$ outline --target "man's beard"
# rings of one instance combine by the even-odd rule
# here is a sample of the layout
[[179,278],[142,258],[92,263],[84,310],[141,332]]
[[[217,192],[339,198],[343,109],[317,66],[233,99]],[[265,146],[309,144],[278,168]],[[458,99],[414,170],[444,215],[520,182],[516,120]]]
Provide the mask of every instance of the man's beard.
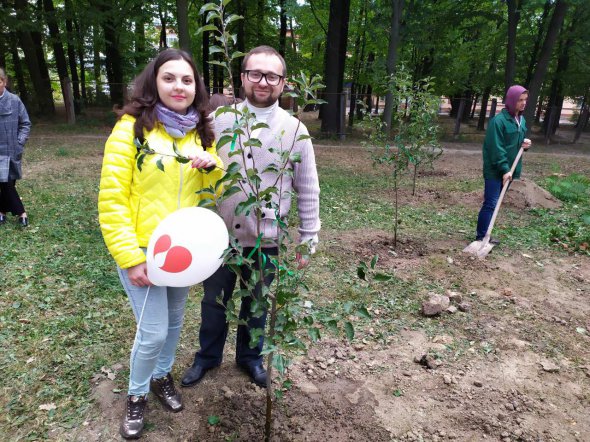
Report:
[[245,93],[246,97],[251,104],[257,107],[271,107],[274,103],[278,101],[280,95],[274,96],[272,92],[264,98],[258,98],[256,95],[254,89]]

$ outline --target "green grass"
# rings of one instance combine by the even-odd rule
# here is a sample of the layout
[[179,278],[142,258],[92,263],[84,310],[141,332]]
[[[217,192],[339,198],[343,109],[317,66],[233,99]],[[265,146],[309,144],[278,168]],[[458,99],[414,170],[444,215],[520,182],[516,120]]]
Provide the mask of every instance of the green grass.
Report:
[[[51,130],[65,133],[64,137],[30,142],[25,153],[25,179],[17,183],[31,221],[30,228],[20,229],[12,219],[0,229],[0,339],[1,405],[0,430],[15,440],[36,440],[48,438],[50,431],[79,426],[94,409],[91,399],[91,380],[103,367],[126,362],[136,326],[119,282],[114,264],[103,243],[97,220],[96,204],[102,152],[102,121],[81,128],[61,127]],[[335,315],[345,316],[350,303],[380,312],[371,319],[359,317],[354,320],[357,339],[385,340],[403,328],[424,330],[429,336],[442,333],[452,334],[456,326],[469,326],[470,315],[445,316],[437,319],[424,319],[418,313],[422,297],[429,291],[439,292],[449,287],[426,272],[405,280],[398,278],[368,287],[355,276],[359,258],[333,250],[327,245],[321,248],[308,275],[309,297],[314,303],[319,319],[327,320]],[[387,171],[365,167],[371,161],[365,151],[358,149],[365,168],[340,168],[333,164],[319,164],[321,184],[321,217],[324,229],[337,239],[339,233],[377,229],[392,232],[393,210],[391,184]],[[568,202],[562,210],[503,211],[498,228],[507,247],[519,250],[548,249],[561,253],[582,249],[584,241],[588,241],[590,202],[583,200]],[[460,244],[471,238],[477,214],[473,210],[460,205],[434,207],[431,201],[405,196],[400,201],[400,239],[451,239]],[[419,181],[419,192],[470,192],[481,188],[481,182],[442,176],[430,176]],[[198,294],[189,298],[182,340],[192,352],[199,322]],[[469,345],[461,341],[448,351],[450,356],[462,354]],[[117,388],[126,390],[125,370],[116,379]],[[70,135],[96,134],[99,138],[66,138]],[[38,408],[43,404],[54,404],[56,409],[47,411]],[[406,196],[411,182],[406,179],[402,184]]]

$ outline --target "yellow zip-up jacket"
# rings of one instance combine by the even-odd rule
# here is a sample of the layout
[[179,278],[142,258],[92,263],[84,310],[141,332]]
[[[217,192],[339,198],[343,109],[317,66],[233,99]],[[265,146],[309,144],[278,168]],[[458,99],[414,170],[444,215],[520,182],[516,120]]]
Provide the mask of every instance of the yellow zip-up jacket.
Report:
[[[194,192],[213,185],[223,176],[222,162],[217,155],[215,145],[206,150],[216,158],[218,167],[209,172],[191,168],[191,163],[181,164],[175,158],[153,154],[146,155],[140,171],[137,165],[136,155],[138,151],[134,143],[134,118],[125,114],[117,123],[106,143],[102,168],[98,201],[99,221],[104,239],[110,253],[119,267],[123,269],[135,266],[146,260],[142,247],[147,247],[151,235],[162,219],[180,208],[196,206],[201,197]],[[157,123],[153,130],[144,132],[144,138],[149,143],[149,147],[159,153],[173,155],[173,140],[161,124]],[[194,155],[203,149],[199,138],[193,129],[184,138],[176,140],[178,150],[184,156]],[[161,159],[165,171],[160,170],[156,163]],[[206,232],[195,232],[195,234],[206,234]]]

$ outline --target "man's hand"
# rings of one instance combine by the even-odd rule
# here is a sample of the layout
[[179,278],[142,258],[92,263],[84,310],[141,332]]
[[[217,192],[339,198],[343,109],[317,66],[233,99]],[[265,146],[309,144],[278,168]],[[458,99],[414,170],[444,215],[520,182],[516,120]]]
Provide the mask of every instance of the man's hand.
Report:
[[127,269],[129,279],[132,284],[139,287],[151,286],[152,284],[148,278],[147,273],[147,266],[145,262],[132,267]]
[[308,266],[310,260],[309,259],[309,255],[303,255],[302,253],[298,252],[296,254],[296,260],[298,264],[297,269],[300,270]]
[[504,174],[502,178],[503,185],[505,185],[507,182],[512,181],[512,173],[510,172],[508,172]]
[[192,160],[191,168],[205,169],[216,165],[216,162],[213,156],[209,153],[205,151],[200,151],[195,155],[188,158]]
[[532,143],[530,139],[526,138],[524,138],[522,146],[525,151],[529,149],[530,148]]

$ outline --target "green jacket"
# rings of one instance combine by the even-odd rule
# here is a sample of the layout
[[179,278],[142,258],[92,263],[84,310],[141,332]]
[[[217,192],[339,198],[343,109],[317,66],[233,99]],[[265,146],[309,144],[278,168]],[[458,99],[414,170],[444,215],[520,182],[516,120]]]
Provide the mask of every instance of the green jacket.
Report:
[[[483,146],[483,174],[485,179],[501,179],[504,174],[509,172],[525,137],[527,129],[524,117],[521,117],[521,122],[520,129],[513,116],[505,109],[489,121]],[[512,178],[519,178],[521,172],[522,158],[518,164]]]

